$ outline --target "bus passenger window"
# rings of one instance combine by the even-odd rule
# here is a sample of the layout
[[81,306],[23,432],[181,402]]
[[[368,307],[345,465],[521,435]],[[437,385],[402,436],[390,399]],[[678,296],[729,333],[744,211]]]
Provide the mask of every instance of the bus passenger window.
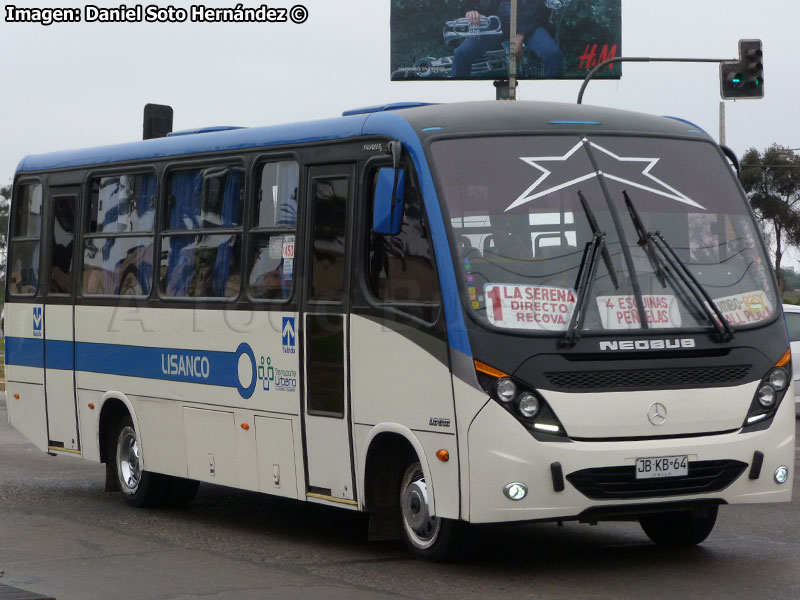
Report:
[[295,161],[281,161],[263,165],[258,201],[258,217],[256,227],[261,228],[283,227],[294,229],[297,223],[297,205],[299,181],[299,164]]
[[50,260],[50,281],[49,294],[60,295],[70,294],[71,290],[72,264],[74,241],[74,234],[76,202],[76,196],[55,197],[52,201],[53,213],[53,235]]
[[162,295],[177,297],[237,298],[241,287],[241,230],[245,172],[242,168],[220,166],[211,168],[175,171],[169,175],[166,223],[167,232],[162,239],[162,254],[159,279]]
[[313,183],[314,210],[312,271],[310,297],[312,300],[331,301],[342,300],[344,293],[345,261],[345,234],[349,179],[345,177],[317,179]]
[[297,202],[299,190],[299,164],[295,161],[280,161],[267,163],[261,167],[261,184],[258,189],[257,210],[255,225],[252,231],[248,263],[250,267],[248,282],[250,295],[256,300],[285,300],[291,297],[295,272],[295,236],[297,221]]
[[8,288],[11,295],[34,295],[38,287],[42,212],[42,186],[38,183],[22,185],[16,197],[16,201],[13,207],[10,250],[10,263],[8,271],[9,282]]
[[115,295],[148,296],[152,290],[155,208],[155,199],[157,188],[157,177],[152,174],[128,174],[100,177],[92,179],[87,231],[83,238],[82,288],[84,296]]
[[[397,303],[437,302],[439,293],[434,266],[434,255],[421,195],[416,183],[415,177],[408,177],[405,192],[405,207],[402,227],[400,233],[395,236],[382,235],[371,232],[368,256],[368,280],[372,293],[381,301]],[[372,179],[373,198],[377,183],[377,168]],[[371,213],[368,222],[372,223]]]

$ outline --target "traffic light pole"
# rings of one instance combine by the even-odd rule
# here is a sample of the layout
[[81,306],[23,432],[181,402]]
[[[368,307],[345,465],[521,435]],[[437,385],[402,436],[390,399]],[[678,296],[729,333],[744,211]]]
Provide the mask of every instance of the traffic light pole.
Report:
[[624,62],[671,62],[694,63],[725,63],[738,60],[736,59],[719,59],[697,58],[662,58],[640,57],[616,57],[601,62],[588,73],[585,78],[582,85],[578,96],[577,103],[582,104],[584,93],[589,83],[600,70],[612,64]]

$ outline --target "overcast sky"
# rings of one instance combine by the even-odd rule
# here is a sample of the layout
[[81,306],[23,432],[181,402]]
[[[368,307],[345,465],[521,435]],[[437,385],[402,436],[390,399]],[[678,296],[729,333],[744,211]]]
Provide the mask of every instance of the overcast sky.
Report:
[[[18,161],[27,154],[129,141],[141,138],[142,106],[150,101],[174,106],[176,130],[222,124],[254,126],[330,117],[354,107],[407,100],[448,101],[493,99],[492,82],[389,82],[390,0],[303,0],[311,15],[305,24],[66,24],[46,26],[0,22],[0,184],[11,180]],[[727,102],[728,144],[740,155],[752,145],[760,149],[774,142],[790,147],[800,147],[798,99],[800,70],[795,50],[800,51],[796,32],[800,19],[800,0],[623,0],[623,53],[632,55],[736,58],[739,38],[763,39],[766,100]],[[684,117],[718,136],[719,82],[717,65],[630,65],[619,82],[596,82],[590,86],[584,102]],[[580,82],[565,82],[522,82],[520,99],[575,102]],[[81,2],[33,2],[22,0],[14,4],[28,7],[59,6],[84,8]],[[206,1],[206,6],[235,6],[235,2]],[[269,6],[291,7],[295,0],[278,0]],[[118,7],[118,3],[98,1],[98,5]],[[190,5],[173,0],[175,6]]]

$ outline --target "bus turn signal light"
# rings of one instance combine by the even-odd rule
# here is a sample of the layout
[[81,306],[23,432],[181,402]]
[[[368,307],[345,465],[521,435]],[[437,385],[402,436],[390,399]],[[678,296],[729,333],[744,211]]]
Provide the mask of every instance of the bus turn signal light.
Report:
[[444,462],[448,462],[449,460],[449,454],[448,450],[445,449],[441,449],[436,452],[437,457],[440,461]]
[[477,371],[496,378],[507,378],[510,376],[506,373],[479,361],[475,359],[474,363]]
[[791,350],[787,350],[786,352],[781,359],[777,362],[775,366],[777,367],[781,367],[787,364],[791,359]]

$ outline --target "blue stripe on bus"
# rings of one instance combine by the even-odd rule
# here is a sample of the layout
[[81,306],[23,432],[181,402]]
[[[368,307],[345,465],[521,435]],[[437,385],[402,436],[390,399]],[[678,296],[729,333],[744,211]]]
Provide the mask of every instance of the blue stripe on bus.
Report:
[[[254,353],[248,344],[241,344],[235,352],[227,352],[78,342],[74,344],[75,350],[75,370],[85,372],[236,388],[246,400],[252,396],[256,385],[257,371]],[[42,340],[29,338],[6,338],[6,364],[41,368],[45,365]],[[47,368],[73,370],[72,342],[47,340]],[[242,356],[247,356],[251,365],[252,377],[247,387],[243,386],[239,379],[239,361]]]
[[433,240],[442,291],[445,316],[449,343],[452,348],[461,352],[468,357],[472,357],[455,271],[443,215],[444,208],[440,205],[431,173],[422,145],[414,128],[402,117],[392,113],[383,112],[372,114],[364,125],[363,134],[387,135],[402,142],[412,159],[419,178]]
[[46,364],[48,369],[73,370],[74,366],[74,345],[72,341],[45,340],[45,346]]
[[77,371],[192,383],[196,383],[226,387],[238,387],[238,359],[236,353],[194,350],[77,342]]
[[5,363],[8,365],[43,368],[44,363],[44,347],[42,339],[30,338],[5,337]]

